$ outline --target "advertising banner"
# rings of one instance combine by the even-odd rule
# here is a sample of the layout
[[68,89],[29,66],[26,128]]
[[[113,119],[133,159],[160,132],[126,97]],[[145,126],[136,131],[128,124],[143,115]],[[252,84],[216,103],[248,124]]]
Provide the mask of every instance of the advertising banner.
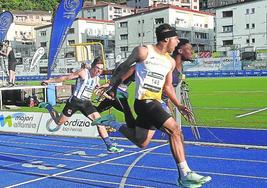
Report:
[[61,47],[65,39],[68,32],[68,30],[71,26],[78,13],[81,9],[83,5],[83,0],[61,0],[61,3],[60,3],[55,15],[52,27],[51,37],[50,40],[50,44],[48,62],[48,66],[47,77],[50,78],[53,64],[54,64]]
[[11,12],[7,11],[6,11],[0,14],[0,42],[3,42],[5,38],[10,26],[13,21],[13,16]]
[[7,132],[23,133],[27,133],[36,134],[38,129],[40,119],[42,114],[41,113],[23,112],[0,112],[0,131]]
[[38,134],[53,135],[67,136],[88,137],[97,137],[98,135],[97,127],[95,126],[91,126],[91,121],[83,115],[81,114],[74,114],[67,122],[60,126],[57,125],[52,119],[48,113],[44,113],[42,117],[40,122],[40,126],[38,130]]

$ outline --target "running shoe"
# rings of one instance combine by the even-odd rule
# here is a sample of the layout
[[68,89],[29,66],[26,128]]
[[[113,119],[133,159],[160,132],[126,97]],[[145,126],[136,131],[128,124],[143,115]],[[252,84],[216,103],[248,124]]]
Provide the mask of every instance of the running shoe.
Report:
[[107,147],[108,153],[120,153],[124,151],[124,149],[122,148],[117,148],[116,146],[112,146],[108,148]]
[[42,102],[38,104],[38,107],[41,108],[47,108],[50,104],[46,102]]
[[93,121],[92,121],[91,125],[93,126],[100,125],[104,125],[109,126],[109,122],[114,121],[116,121],[115,116],[111,114],[105,116],[103,116]]
[[184,177],[179,179],[178,181],[181,186],[187,188],[195,188],[200,187],[204,184],[210,181],[211,181],[212,178],[209,176],[203,176],[198,174],[194,172],[190,172]]

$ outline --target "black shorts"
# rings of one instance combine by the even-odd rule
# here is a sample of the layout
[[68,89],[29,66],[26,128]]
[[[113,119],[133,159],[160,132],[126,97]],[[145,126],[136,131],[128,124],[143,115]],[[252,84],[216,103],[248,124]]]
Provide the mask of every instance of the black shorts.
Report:
[[15,70],[16,66],[16,62],[8,62],[8,70],[16,71]]
[[81,111],[81,113],[87,117],[91,114],[98,111],[96,109],[89,100],[82,100],[77,98],[77,97],[74,96],[70,97],[65,106],[62,112],[64,116],[71,117],[77,110]]
[[161,103],[159,101],[155,100],[138,100],[136,99],[134,104],[134,108],[137,115],[136,123],[135,125],[142,128],[151,130],[160,129],[166,120],[167,120],[172,116],[166,112],[162,107]]

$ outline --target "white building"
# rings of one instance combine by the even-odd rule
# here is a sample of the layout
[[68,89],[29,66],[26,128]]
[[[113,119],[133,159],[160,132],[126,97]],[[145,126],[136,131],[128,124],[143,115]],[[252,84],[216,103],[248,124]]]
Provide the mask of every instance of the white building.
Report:
[[267,7],[266,0],[253,0],[247,1],[237,4],[230,5],[222,7],[216,9],[216,41],[217,51],[225,51],[230,48],[236,48],[240,49],[244,48],[261,49],[267,49]]
[[123,5],[107,2],[101,2],[103,1],[98,2],[95,4],[91,2],[87,1],[86,1],[84,5],[82,10],[77,17],[90,18],[102,20],[113,20],[114,18],[118,18],[120,17],[129,15],[134,13],[134,8],[129,7],[125,5]]
[[154,9],[128,16],[117,19],[115,19],[115,28],[116,32],[115,39],[116,43],[115,54],[120,55],[124,58],[129,55],[134,47],[143,44],[147,44],[156,43],[155,28],[163,23],[168,23],[176,28],[177,32],[181,38],[185,38],[190,40],[196,50],[211,50],[213,44],[214,38],[214,16],[211,14],[203,12],[191,10],[170,5],[165,5],[160,7],[154,7]]
[[[66,48],[68,45],[73,44],[89,42],[94,41],[99,41],[104,43],[105,40],[114,40],[115,30],[114,22],[113,21],[101,20],[93,19],[79,18],[74,21],[62,46],[62,48]],[[37,37],[36,38],[36,46],[38,47],[42,47],[49,48],[50,42],[50,38],[52,26],[52,24],[49,25],[35,28]]]
[[52,23],[51,22],[52,15],[50,12],[40,11],[12,11],[13,16],[14,20],[9,29],[6,38],[7,40],[11,41],[13,47],[16,51],[17,54],[22,54],[19,56],[28,56],[30,55],[30,51],[34,49],[35,37],[36,39],[35,32],[35,28],[41,26],[47,25]]
[[167,4],[174,5],[179,7],[186,8],[194,10],[199,10],[199,0],[127,0],[126,2],[129,7],[140,8],[144,8],[148,7],[155,6],[155,4]]
[[[104,47],[105,53],[114,53],[114,41],[115,29],[114,22],[112,21],[83,18],[77,18],[73,23],[70,29],[59,53],[57,57],[58,63],[61,66],[57,67],[63,71],[57,73],[65,73],[64,71],[68,72],[71,70],[66,70],[67,65],[73,65],[68,68],[74,68],[73,66],[77,66],[72,62],[77,61],[81,61],[81,59],[76,59],[77,56],[80,56],[84,54],[78,54],[75,48],[69,45],[82,43],[95,42],[101,42]],[[48,49],[50,45],[50,37],[52,28],[52,24],[45,26],[36,28],[36,47],[44,47],[46,50],[46,54],[43,58],[47,58]],[[100,55],[100,45],[98,47],[96,54]],[[47,65],[47,60],[43,62],[43,66]],[[89,58],[94,58],[90,54],[86,56]]]

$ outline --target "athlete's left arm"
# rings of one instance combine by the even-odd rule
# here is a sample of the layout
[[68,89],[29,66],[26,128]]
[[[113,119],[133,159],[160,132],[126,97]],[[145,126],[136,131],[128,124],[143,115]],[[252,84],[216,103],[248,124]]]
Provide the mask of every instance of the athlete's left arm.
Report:
[[190,113],[190,110],[188,108],[181,104],[176,95],[175,90],[172,84],[173,78],[172,73],[174,69],[175,65],[175,63],[174,59],[171,59],[172,67],[172,68],[168,73],[166,77],[165,84],[164,83],[164,88],[163,88],[165,92],[171,101],[179,110],[180,111],[187,113]]

